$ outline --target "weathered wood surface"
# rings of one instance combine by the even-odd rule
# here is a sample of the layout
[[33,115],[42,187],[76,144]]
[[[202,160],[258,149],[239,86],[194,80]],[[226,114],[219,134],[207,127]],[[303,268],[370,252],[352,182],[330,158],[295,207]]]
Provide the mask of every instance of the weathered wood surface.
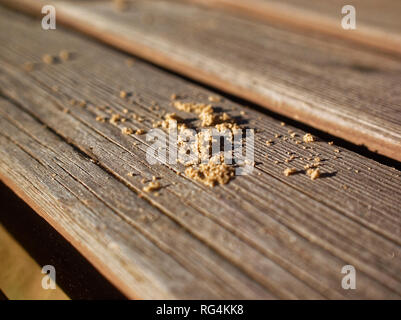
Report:
[[[231,0],[187,0],[215,7],[221,7],[268,21],[280,23],[303,29],[326,33],[376,48],[399,54],[401,53],[401,2],[397,0],[331,0],[327,1],[313,0],[249,0],[245,1]],[[342,28],[341,21],[345,14],[342,14],[342,8],[346,5],[350,5],[354,6],[356,13],[356,30],[345,30]]]
[[58,20],[96,37],[108,43],[203,82],[257,103],[277,112],[358,144],[365,144],[369,149],[401,161],[401,104],[400,99],[401,61],[399,57],[392,57],[337,39],[329,39],[326,35],[298,33],[288,29],[229,15],[225,12],[196,6],[178,1],[135,1],[123,12],[115,10],[111,2],[85,1],[81,2],[13,0],[11,5],[39,14],[41,6],[46,3],[55,4]]
[[[400,172],[342,148],[319,141],[310,145],[298,144],[290,136],[286,141],[273,137],[276,133],[287,137],[289,128],[302,137],[303,132],[253,110],[224,99],[217,106],[246,122],[248,127],[256,128],[255,155],[256,167],[252,175],[237,177],[227,185],[209,188],[178,174],[183,166],[171,164],[150,165],[145,159],[149,144],[143,135],[122,135],[120,126],[95,121],[95,117],[103,112],[96,106],[107,105],[116,113],[134,112],[145,120],[140,122],[131,118],[122,125],[149,130],[153,120],[160,120],[164,112],[176,111],[170,104],[171,93],[186,96],[187,101],[206,102],[212,93],[140,61],[128,68],[125,55],[59,28],[55,31],[42,31],[39,21],[0,9],[0,95],[0,177],[7,184],[81,251],[88,259],[129,297],[152,298],[399,298],[401,294],[401,265]],[[285,178],[282,171],[288,166],[302,169],[309,159],[317,155],[324,160],[323,178],[313,181],[303,173]],[[350,263],[357,269],[357,290],[341,289],[341,267]],[[73,60],[49,65],[39,62],[44,54],[56,55],[63,49],[74,52]],[[158,196],[142,191],[142,178],[150,180],[153,175],[158,176],[163,187]],[[86,107],[71,106],[70,99],[86,100]],[[22,66],[27,62],[36,62],[34,70],[27,73]],[[128,100],[118,97],[121,88],[133,94]],[[299,157],[289,164],[284,162],[290,151]],[[276,142],[271,146],[265,145],[269,138]],[[157,111],[151,104],[161,107]]]

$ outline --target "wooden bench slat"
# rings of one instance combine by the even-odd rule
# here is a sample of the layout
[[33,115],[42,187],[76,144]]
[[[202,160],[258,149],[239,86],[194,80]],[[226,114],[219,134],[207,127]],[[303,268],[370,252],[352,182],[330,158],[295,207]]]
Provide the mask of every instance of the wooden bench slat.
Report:
[[[229,0],[187,0],[213,7],[220,7],[234,11],[237,13],[244,14],[270,22],[274,22],[293,27],[325,33],[366,45],[392,53],[401,54],[401,23],[399,17],[401,13],[401,5],[400,1],[394,0],[355,0],[351,1],[339,0],[322,1],[318,0],[249,0],[245,1]],[[341,22],[345,14],[341,13],[344,5],[350,5],[354,6],[356,14],[356,30],[346,30],[342,28]]]
[[[17,107],[1,99],[0,123],[2,128],[1,140],[4,145],[2,152],[8,152],[8,156],[2,158],[1,175],[10,183],[10,178],[6,171],[13,170],[22,175],[22,170],[30,170],[33,161],[40,163],[46,170],[36,170],[32,173],[23,172],[27,176],[23,178],[15,176],[10,184],[18,191],[24,193],[30,188],[35,188],[38,195],[28,203],[34,202],[36,207],[46,210],[48,206],[39,196],[49,198],[63,196],[61,190],[71,193],[77,199],[56,198],[55,203],[62,203],[61,214],[45,213],[45,218],[54,222],[56,229],[63,233],[75,245],[85,243],[82,249],[87,257],[96,256],[95,265],[121,287],[121,281],[128,282],[122,288],[130,298],[180,298],[191,297],[195,298],[220,297],[243,298],[247,297],[262,298],[270,298],[274,297],[220,258],[148,203],[105,171],[80,154],[41,124]],[[37,179],[52,179],[59,188],[38,183]],[[86,238],[92,235],[97,239],[104,238],[95,245]],[[78,201],[85,206],[86,211],[76,205]],[[77,216],[76,210],[80,210],[86,217]],[[134,242],[137,237],[147,239]],[[141,264],[141,259],[146,260],[146,266]],[[104,216],[116,218],[114,222]],[[144,272],[141,278],[135,273]],[[116,263],[122,264],[119,268],[115,268]],[[92,211],[92,215],[87,214],[87,210]],[[100,264],[96,259],[102,259]],[[192,273],[189,277],[188,270]],[[15,168],[11,169],[16,162]],[[36,174],[35,178],[30,177]]]

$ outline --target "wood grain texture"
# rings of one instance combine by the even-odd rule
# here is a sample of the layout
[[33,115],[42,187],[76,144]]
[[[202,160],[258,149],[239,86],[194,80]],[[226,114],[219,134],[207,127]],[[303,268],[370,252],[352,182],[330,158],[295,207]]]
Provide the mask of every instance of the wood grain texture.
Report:
[[[274,111],[358,144],[366,145],[369,149],[401,161],[401,128],[400,97],[401,62],[399,58],[389,56],[337,39],[328,39],[326,35],[300,33],[261,22],[254,22],[213,9],[186,4],[179,1],[140,1],[133,1],[130,7],[122,12],[114,10],[110,2],[82,2],[54,1],[59,22],[69,25],[117,47],[208,84],[262,105]],[[16,0],[12,5],[31,12],[40,13],[42,1]]]
[[[297,28],[326,33],[335,36],[397,54],[401,54],[401,22],[400,18],[401,12],[401,5],[400,1],[394,0],[332,0],[328,1],[312,0],[249,0],[245,1],[231,0],[187,0],[214,7],[220,7],[261,19],[291,26]],[[355,7],[357,25],[355,30],[344,30],[341,25],[341,21],[344,15],[341,11],[344,5],[351,5]]]
[[[151,298],[399,298],[401,294],[401,260],[400,172],[321,140],[305,148],[290,137],[286,140],[273,137],[276,133],[287,137],[289,128],[301,137],[305,132],[289,126],[281,126],[279,121],[225,99],[216,105],[256,129],[255,154],[256,167],[252,175],[237,177],[227,185],[210,189],[179,174],[183,166],[172,164],[150,165],[145,158],[150,145],[143,136],[121,134],[121,126],[98,122],[94,119],[103,112],[98,106],[106,105],[123,116],[125,109],[142,117],[144,122],[130,119],[123,126],[149,130],[153,120],[160,120],[164,112],[176,111],[170,104],[170,96],[174,93],[185,96],[188,101],[206,102],[213,93],[140,61],[128,68],[126,61],[128,56],[58,28],[55,32],[42,31],[39,21],[0,9],[0,85],[2,98],[0,112],[0,177],[82,252],[97,268],[130,297]],[[290,165],[300,169],[315,156],[324,159],[323,178],[314,181],[305,175],[283,176],[283,169]],[[341,268],[348,263],[354,265],[357,271],[357,290],[341,289]],[[73,60],[49,65],[40,62],[43,54],[57,55],[62,49],[74,52]],[[163,187],[158,195],[142,192],[142,178],[149,180],[153,175],[158,176]],[[27,62],[36,62],[34,71],[26,72],[21,66]],[[71,106],[70,99],[86,100],[86,107]],[[290,151],[299,157],[289,164],[284,163]],[[121,99],[118,92],[123,89],[132,94],[129,99]],[[274,144],[270,147],[264,142],[274,138]],[[155,110],[151,105],[158,105],[160,110]]]

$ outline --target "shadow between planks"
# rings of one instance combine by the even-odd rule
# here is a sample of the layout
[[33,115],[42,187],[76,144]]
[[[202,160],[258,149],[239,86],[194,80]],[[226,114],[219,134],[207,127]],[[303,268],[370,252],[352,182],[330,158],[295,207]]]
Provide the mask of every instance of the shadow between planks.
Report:
[[53,290],[44,290],[40,285],[44,275],[41,272],[41,266],[36,263],[24,249],[7,231],[0,223],[0,253],[2,258],[0,265],[0,286],[10,300],[69,300],[69,298],[62,289],[58,286]]
[[9,235],[1,245],[2,249],[6,252],[8,259],[1,258],[0,265],[1,272],[0,281],[0,287],[10,300],[21,299],[32,299],[36,300],[53,299],[60,297],[52,290],[42,290],[41,283],[43,276],[40,269],[46,265],[53,265],[56,271],[56,285],[66,294],[68,299],[77,300],[107,300],[126,299],[123,295],[113,286],[69,243],[51,226],[5,185],[0,182],[0,200],[3,204],[0,216],[0,231],[3,227]]
[[[130,67],[125,63],[128,56],[60,28],[53,32],[43,32],[38,21],[0,8],[0,86],[1,90],[0,127],[0,178],[61,233],[118,288],[131,298],[250,298],[261,299],[290,298],[399,298],[401,293],[400,274],[400,172],[362,156],[320,140],[310,145],[296,144],[297,139],[289,136],[288,130],[292,130],[300,139],[305,132],[279,122],[263,114],[223,98],[216,106],[243,121],[247,127],[256,129],[255,156],[256,167],[252,175],[236,177],[230,184],[211,189],[188,179],[182,175],[183,167],[163,163],[151,166],[146,160],[146,153],[151,146],[143,136],[121,134],[121,127],[150,130],[153,121],[162,119],[163,113],[176,111],[170,104],[170,96],[175,93],[189,101],[207,102],[211,92],[138,60]],[[323,160],[324,178],[313,181],[303,173],[286,178],[282,172],[288,165],[300,170],[317,155]],[[95,121],[97,115],[109,116],[99,107],[104,105],[124,117],[124,109],[143,118],[143,123],[130,118],[122,126]],[[351,263],[357,270],[358,289],[350,291],[341,289],[341,267]],[[57,55],[62,49],[74,52],[73,60],[49,65],[40,62],[44,54]],[[151,180],[153,175],[159,177],[162,187],[159,196],[142,191],[142,179]],[[34,70],[27,73],[22,66],[27,62],[36,62]],[[71,99],[87,101],[84,107],[70,105]],[[299,157],[287,165],[288,152],[293,152]],[[119,98],[120,89],[131,94],[128,99]],[[266,146],[267,139],[273,139],[274,145]],[[288,139],[275,138],[276,133]],[[179,113],[184,119],[192,116]]]
[[[263,106],[273,111],[359,145],[364,145],[370,150],[400,161],[401,149],[400,87],[401,62],[399,56],[391,56],[327,34],[293,29],[289,26],[260,21],[254,21],[214,8],[194,5],[185,1],[140,0],[132,2],[125,11],[116,11],[110,1],[73,2],[69,1],[50,1],[55,5],[59,22],[77,29],[112,45],[192,78]],[[40,15],[40,8],[49,2],[28,0],[1,1],[22,10]]]

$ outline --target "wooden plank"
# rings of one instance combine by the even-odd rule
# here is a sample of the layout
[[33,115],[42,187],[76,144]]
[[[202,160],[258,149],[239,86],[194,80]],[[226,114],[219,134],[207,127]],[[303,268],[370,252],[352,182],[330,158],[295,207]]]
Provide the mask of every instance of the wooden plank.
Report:
[[[15,157],[14,164],[19,170],[15,160],[25,162],[26,170],[32,169],[32,162],[36,161],[45,167],[50,167],[45,175],[79,198],[79,202],[86,205],[86,210],[79,208],[79,213],[87,215],[88,210],[100,215],[101,213],[110,218],[116,215],[117,207],[124,208],[128,223],[120,218],[113,222],[101,217],[86,217],[93,221],[81,221],[71,215],[65,218],[52,214],[44,217],[54,223],[59,231],[64,233],[74,245],[85,246],[83,250],[88,257],[101,255],[102,264],[94,260],[95,265],[101,269],[115,267],[114,263],[119,262],[124,270],[112,270],[119,272],[119,279],[108,273],[112,281],[138,281],[142,287],[147,287],[147,278],[136,275],[141,271],[148,275],[154,268],[164,270],[156,273],[153,285],[146,288],[148,290],[139,290],[137,284],[125,289],[129,296],[142,298],[175,297],[174,291],[178,292],[176,297],[230,297],[245,297],[249,296],[269,298],[273,297],[262,290],[255,284],[250,286],[254,292],[241,283],[244,277],[231,270],[233,268],[201,246],[173,223],[164,217],[157,214],[157,210],[138,198],[136,194],[116,182],[114,178],[101,170],[99,174],[89,160],[83,161],[81,156],[75,152],[75,159],[70,146],[63,143],[41,125],[25,114],[19,118],[26,128],[29,124],[29,129],[40,135],[41,141],[36,141],[26,134],[17,133],[21,128],[11,126],[2,119],[0,120],[4,131],[8,131],[7,135],[2,134],[3,152],[8,152],[8,158],[2,152],[3,160],[7,164],[2,166],[2,178],[4,178],[4,170],[13,170],[5,165],[14,165],[7,159]],[[95,183],[106,185],[108,194],[99,200],[85,188],[93,187]],[[94,231],[107,242],[106,248],[98,249],[104,244],[99,241],[95,247],[87,237]],[[69,204],[76,201],[64,198],[56,202],[64,204],[61,212],[65,215],[74,209]],[[9,116],[21,111],[2,100],[2,106]],[[84,179],[80,174],[92,175],[92,181],[82,181],[79,185],[69,184],[70,180]],[[55,194],[60,196],[61,192],[39,190],[37,195],[49,198]],[[189,277],[187,269],[180,266],[186,260],[193,265],[193,276]],[[31,180],[33,188],[41,189],[42,185],[34,180],[47,177],[39,175]],[[34,202],[33,206],[40,212],[48,208],[46,204]],[[142,259],[147,259],[147,263],[155,263],[157,266],[144,268],[139,264]],[[13,186],[17,181],[21,183],[23,179],[16,177],[11,182],[8,174],[4,180]],[[212,280],[204,273],[218,274],[220,269],[224,270],[217,279]],[[140,238],[144,232],[148,242],[135,242],[135,238]],[[25,193],[29,188],[25,185],[13,188]],[[200,281],[196,281],[195,275],[207,282],[208,288],[204,287]],[[166,250],[172,257],[159,254],[162,249]],[[157,250],[149,243],[150,239],[161,249]],[[214,283],[220,286],[216,293],[212,288]],[[102,189],[97,185],[96,191],[102,195]],[[204,260],[212,264],[203,268]],[[23,152],[32,157],[32,159],[25,159]],[[123,255],[117,262],[116,254]],[[183,244],[192,248],[193,252],[188,250]],[[176,262],[173,257],[182,255]],[[168,278],[164,278],[163,273],[169,273]],[[69,167],[68,162],[73,162],[74,166]],[[54,154],[53,146],[59,153]],[[68,223],[69,229],[62,224]],[[144,230],[137,231],[142,225]],[[185,241],[181,243],[183,233]],[[131,250],[138,251],[135,255]],[[75,202],[73,207],[79,207]],[[172,242],[167,245],[165,241]],[[224,281],[228,282],[222,287]],[[82,232],[79,228],[86,229]],[[32,178],[28,174],[27,179]],[[206,256],[201,258],[202,253]],[[81,162],[76,160],[81,158]],[[113,206],[114,210],[109,209]]]
[[[184,169],[177,164],[150,165],[146,160],[146,153],[150,145],[145,136],[121,134],[122,123],[117,125],[95,121],[96,116],[103,113],[97,106],[106,105],[123,116],[125,109],[142,117],[144,122],[129,118],[125,124],[137,129],[152,129],[152,121],[160,120],[164,112],[177,111],[170,104],[170,94],[185,95],[188,101],[206,102],[213,93],[139,61],[132,68],[126,65],[126,55],[58,29],[54,32],[42,32],[39,22],[1,9],[0,32],[0,87],[3,98],[0,114],[1,149],[0,172],[2,178],[61,232],[121,289],[132,297],[173,297],[346,298],[397,298],[401,295],[400,262],[400,172],[339,147],[319,140],[311,145],[297,144],[286,130],[292,130],[300,137],[305,132],[290,126],[281,126],[279,121],[223,98],[218,106],[257,131],[254,151],[257,165],[253,174],[237,177],[227,185],[210,188],[177,174]],[[305,175],[283,176],[289,151],[299,156],[290,165],[300,169],[312,158],[318,156],[325,160],[322,179],[313,181]],[[345,291],[341,287],[341,268],[348,263],[354,265],[358,273],[358,289]],[[58,54],[62,49],[75,52],[73,60],[49,65],[39,62],[44,54]],[[142,178],[150,179],[153,175],[161,177],[162,189],[159,195],[143,192]],[[37,63],[33,71],[27,72],[20,67],[27,62]],[[85,107],[71,106],[70,99],[87,101]],[[118,97],[121,89],[133,93],[128,100]],[[268,147],[264,141],[272,138],[275,143]],[[285,136],[286,140],[274,137],[275,133]],[[118,255],[110,249],[121,248]],[[188,119],[191,115],[179,114]]]
[[[7,231],[0,223],[0,254],[1,258],[0,265],[0,287],[4,292],[8,299],[13,300],[69,300],[69,298],[61,288],[57,284],[57,274],[56,277],[56,289],[50,289],[46,290],[42,288],[41,283],[44,276],[42,273],[42,266],[40,266],[31,258],[29,254]],[[1,299],[1,291],[0,293],[0,301]]]
[[[147,1],[137,0],[123,12],[114,10],[110,2],[83,2],[53,1],[58,13],[58,21],[83,31],[117,47],[208,84],[252,101],[279,113],[355,143],[365,145],[370,149],[397,160],[401,160],[401,145],[400,82],[401,62],[399,58],[389,56],[337,39],[328,39],[326,35],[299,33],[265,23],[250,21],[215,10],[186,4],[179,1]],[[43,1],[18,0],[8,4],[39,14]]]
[[[386,0],[382,1],[372,0],[332,0],[328,1],[310,0],[250,0],[246,1],[228,0],[188,0],[195,2],[214,7],[219,7],[231,10],[237,13],[249,15],[253,17],[294,27],[318,32],[322,32],[393,53],[401,54],[401,21],[399,17],[401,13],[401,3],[396,0]],[[346,15],[341,13],[342,9],[346,5],[350,5],[354,6],[356,13],[356,30],[344,30],[341,25],[341,19]]]

